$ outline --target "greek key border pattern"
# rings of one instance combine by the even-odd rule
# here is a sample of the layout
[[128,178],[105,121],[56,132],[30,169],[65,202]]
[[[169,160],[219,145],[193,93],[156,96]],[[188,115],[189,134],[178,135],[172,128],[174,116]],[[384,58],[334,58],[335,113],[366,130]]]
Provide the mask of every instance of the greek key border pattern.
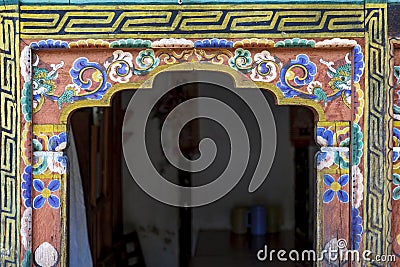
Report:
[[0,151],[0,216],[1,220],[0,233],[0,266],[19,266],[19,230],[20,212],[19,208],[20,184],[19,174],[20,150],[20,114],[19,101],[20,97],[19,88],[19,65],[18,67],[19,50],[18,27],[19,29],[18,11],[12,10],[5,10],[4,7],[0,11],[2,14],[2,18],[0,22],[0,138],[1,142]]
[[242,38],[249,37],[289,38],[301,34],[310,37],[364,37],[364,9],[362,5],[296,5],[296,9],[291,5],[255,5],[215,5],[163,6],[149,5],[127,6],[52,6],[21,6],[21,37],[26,39],[59,37],[72,38],[150,38],[181,37],[189,34],[193,37],[238,37]]
[[[389,255],[391,248],[391,225],[389,181],[388,179],[391,165],[390,157],[388,155],[389,151],[386,145],[388,141],[389,117],[388,107],[386,104],[388,99],[387,66],[388,53],[387,44],[387,9],[386,5],[366,5],[365,29],[366,47],[366,81],[368,96],[368,102],[365,123],[368,127],[366,128],[365,145],[365,182],[364,229],[366,229],[364,247],[369,250],[373,251],[378,255]],[[380,266],[373,263],[370,263],[374,266]]]

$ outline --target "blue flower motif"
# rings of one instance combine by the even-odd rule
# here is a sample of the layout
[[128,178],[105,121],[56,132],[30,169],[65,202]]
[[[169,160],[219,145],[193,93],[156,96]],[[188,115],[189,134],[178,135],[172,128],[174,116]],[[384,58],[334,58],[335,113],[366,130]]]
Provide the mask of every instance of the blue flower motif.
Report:
[[[84,90],[88,92],[87,94],[83,95],[69,96],[70,99],[66,100],[68,102],[86,99],[93,99],[97,100],[102,99],[105,94],[111,85],[107,80],[107,75],[106,71],[103,66],[99,64],[94,62],[90,62],[87,58],[83,57],[76,59],[70,71],[70,75],[74,83],[79,87]],[[89,69],[94,70],[102,77],[96,77],[96,79],[101,79],[99,87],[95,89],[91,88],[93,83],[91,79],[83,80],[83,73]]]
[[231,48],[233,47],[233,43],[232,41],[228,41],[225,39],[220,39],[212,38],[214,39],[209,39],[199,40],[194,43],[194,47],[197,48]]
[[68,157],[66,156],[58,156],[57,158],[57,162],[61,164],[61,167],[62,165],[65,169],[66,168],[68,160]]
[[[393,146],[396,147],[400,146],[400,131],[399,129],[394,127],[393,130],[393,138],[394,142]],[[400,153],[396,151],[393,151],[393,162],[394,162],[398,161],[400,157]]]
[[304,67],[307,71],[302,79],[297,76],[293,79],[297,85],[307,85],[312,82],[317,72],[317,68],[315,64],[311,62],[308,56],[304,54],[301,54],[296,57],[296,60],[292,61],[291,60],[291,65],[297,66],[296,65]]
[[348,183],[349,179],[349,175],[347,174],[343,175],[339,178],[337,182],[334,179],[331,175],[325,174],[324,177],[324,182],[326,186],[331,187],[323,193],[323,201],[324,203],[328,203],[332,201],[334,197],[335,192],[340,202],[347,203],[348,203],[349,199],[349,195],[346,191],[342,190],[342,187],[346,185]]
[[39,209],[43,207],[46,202],[47,201],[52,208],[57,209],[60,207],[60,201],[59,197],[53,194],[51,193],[53,193],[60,189],[60,181],[58,180],[52,180],[46,188],[43,182],[44,181],[38,180],[40,179],[35,179],[33,182],[33,186],[36,191],[40,193],[39,195],[34,198],[33,203],[33,208],[35,209]]
[[397,142],[398,141],[400,140],[400,129],[394,127],[393,130],[393,136],[397,138]]
[[352,208],[352,217],[351,236],[351,241],[352,249],[357,250],[360,248],[361,238],[361,236],[363,232],[363,225],[362,227],[363,222],[358,209],[356,208]]
[[[334,135],[333,132],[329,129],[324,128],[322,127],[318,127],[317,129],[317,133],[316,133],[319,144],[326,146],[333,146],[334,138],[333,139]],[[324,142],[324,144],[320,143],[323,142]]]
[[[298,90],[301,86],[310,84],[314,79],[317,72],[317,68],[315,64],[310,60],[308,56],[304,54],[299,54],[295,60],[291,60],[286,64],[284,66],[280,74],[280,81],[278,81],[277,86],[282,92],[286,98],[298,97],[315,100],[317,97],[316,95],[304,93]],[[304,71],[302,77],[295,76],[291,70],[295,68],[300,68]],[[293,81],[294,84],[289,84],[288,81]]]
[[364,66],[365,66],[363,58],[363,53],[360,45],[356,45],[354,48],[353,53],[354,51],[354,77],[353,75],[354,82],[359,82],[361,77],[363,74]]
[[21,186],[22,192],[22,196],[24,200],[24,204],[26,208],[28,208],[32,206],[32,166],[26,166],[24,170],[24,172],[22,176],[22,181]]
[[67,42],[65,41],[49,39],[47,40],[42,40],[38,42],[34,42],[30,44],[30,47],[33,49],[37,49],[44,48],[48,49],[49,48],[67,48],[69,47]]
[[323,169],[324,167],[328,167],[332,165],[333,163],[333,157],[331,157],[331,163],[327,163],[329,165],[327,166],[323,166],[325,163],[325,162],[329,160],[328,157],[329,156],[330,156],[328,152],[324,152],[318,151],[316,155],[316,161],[319,168],[319,169]]
[[393,162],[396,162],[400,157],[400,153],[396,151],[393,151]]
[[60,133],[60,134],[52,136],[49,140],[48,147],[49,145],[49,151],[61,151],[65,149],[67,142],[67,136],[66,132],[65,132]]
[[[333,146],[334,138],[334,133],[329,129],[324,128],[322,127],[318,127],[317,130],[316,134],[317,138],[316,138],[318,143],[322,146]],[[317,164],[321,170],[323,167],[328,167],[333,164],[333,157],[328,152],[318,152],[317,155]],[[331,156],[329,160],[328,156]]]

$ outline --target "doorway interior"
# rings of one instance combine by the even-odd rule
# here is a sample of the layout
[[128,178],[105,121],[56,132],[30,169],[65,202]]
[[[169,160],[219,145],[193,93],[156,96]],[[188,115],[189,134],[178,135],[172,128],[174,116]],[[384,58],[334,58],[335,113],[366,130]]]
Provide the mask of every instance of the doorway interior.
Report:
[[[249,134],[251,150],[249,164],[240,182],[230,193],[214,203],[199,208],[180,208],[168,206],[152,198],[142,191],[132,178],[124,160],[122,150],[122,127],[124,116],[130,116],[127,106],[135,91],[123,91],[114,96],[111,107],[79,109],[73,114],[70,120],[75,146],[68,148],[76,152],[81,180],[90,252],[94,266],[196,267],[201,266],[265,266],[266,262],[259,262],[256,257],[257,251],[266,245],[274,249],[314,249],[315,191],[314,155],[317,149],[314,139],[314,113],[307,108],[295,106],[276,106],[270,92],[262,91],[274,114],[277,132],[277,146],[275,160],[267,178],[259,189],[253,193],[248,193],[248,186],[255,168],[260,151],[260,133],[250,109],[231,92],[223,87],[207,83],[192,83],[175,88],[158,101],[146,126],[146,140],[154,166],[165,178],[179,185],[194,186],[210,182],[221,173],[229,160],[229,136],[219,124],[207,119],[193,120],[184,127],[180,136],[180,146],[185,157],[194,159],[198,156],[198,142],[207,136],[216,142],[218,149],[217,156],[210,167],[199,173],[192,173],[179,170],[170,164],[163,154],[160,138],[162,124],[169,112],[182,102],[195,97],[201,96],[219,99],[234,109],[245,124]],[[267,217],[267,235],[253,236],[250,228],[246,234],[236,234],[232,232],[231,216],[234,209],[240,207],[250,208],[256,205],[265,206]],[[269,266],[312,266],[307,263],[282,263],[272,262]],[[72,218],[70,218],[70,245],[75,231],[71,228]],[[70,197],[69,208],[74,208],[74,199]],[[134,133],[124,138],[136,138]],[[154,87],[160,86],[156,78]],[[70,259],[75,256],[71,248]],[[194,107],[199,109],[208,107]]]

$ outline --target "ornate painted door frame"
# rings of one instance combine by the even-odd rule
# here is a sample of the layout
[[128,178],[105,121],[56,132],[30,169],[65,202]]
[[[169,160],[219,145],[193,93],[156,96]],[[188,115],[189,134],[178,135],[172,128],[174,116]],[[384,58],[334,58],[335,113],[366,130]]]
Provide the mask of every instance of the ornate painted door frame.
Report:
[[319,251],[343,238],[348,244],[348,248],[372,250],[378,254],[387,254],[391,251],[389,189],[392,161],[390,157],[388,141],[391,135],[387,102],[390,98],[386,89],[387,59],[386,4],[350,5],[278,5],[196,5],[88,6],[3,6],[2,29],[6,37],[1,42],[2,85],[1,92],[1,137],[2,143],[1,164],[1,196],[7,196],[1,208],[2,226],[12,237],[0,237],[3,252],[1,261],[28,266],[53,260],[58,267],[67,265],[67,164],[63,152],[67,145],[68,117],[73,110],[80,107],[109,105],[113,94],[119,90],[139,88],[148,77],[154,77],[170,65],[188,62],[191,68],[201,69],[205,66],[230,74],[239,90],[244,76],[256,82],[259,88],[271,91],[279,104],[305,105],[312,108],[316,115],[316,140],[321,147],[317,155],[317,247]]

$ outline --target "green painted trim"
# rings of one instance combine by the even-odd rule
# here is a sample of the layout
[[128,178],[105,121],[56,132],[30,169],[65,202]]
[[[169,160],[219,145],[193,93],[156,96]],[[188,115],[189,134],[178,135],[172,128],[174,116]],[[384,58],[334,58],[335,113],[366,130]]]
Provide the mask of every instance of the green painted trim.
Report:
[[23,0],[18,2],[20,2],[20,4],[31,5],[36,5],[38,4],[43,5],[50,5],[61,4],[65,4],[69,5],[70,3],[70,1],[68,0]]
[[19,0],[3,0],[1,1],[3,5],[17,5],[19,4]]
[[365,0],[365,4],[376,4],[376,3],[380,4],[384,4],[388,2],[388,0]]
[[375,3],[384,4],[388,3],[388,0],[365,0],[365,3],[368,4],[373,4]]

